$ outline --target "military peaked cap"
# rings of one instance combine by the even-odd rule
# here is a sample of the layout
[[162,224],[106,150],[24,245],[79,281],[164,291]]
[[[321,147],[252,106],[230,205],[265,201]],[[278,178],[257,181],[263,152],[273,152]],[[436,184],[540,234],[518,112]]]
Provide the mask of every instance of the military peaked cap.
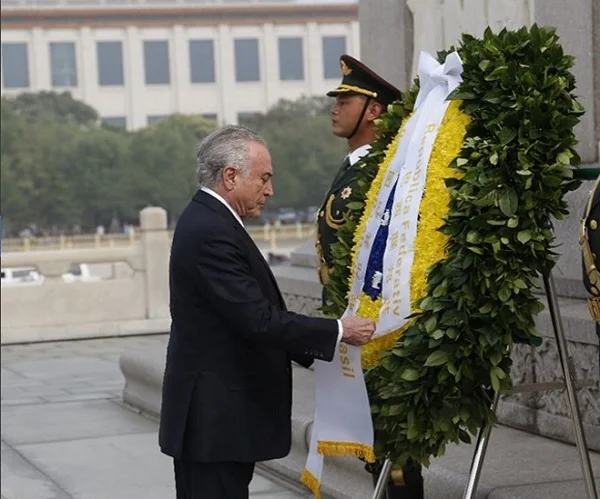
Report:
[[345,54],[340,57],[341,72],[343,76],[340,85],[326,94],[332,98],[343,93],[362,94],[370,97],[385,105],[399,99],[401,94],[398,89],[386,81],[365,65],[349,55]]

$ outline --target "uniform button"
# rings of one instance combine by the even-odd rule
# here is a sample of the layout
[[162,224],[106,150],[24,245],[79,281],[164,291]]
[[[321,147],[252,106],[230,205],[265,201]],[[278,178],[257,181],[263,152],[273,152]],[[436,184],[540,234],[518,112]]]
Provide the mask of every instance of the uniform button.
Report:
[[594,220],[590,221],[590,228],[593,230],[597,229],[598,225],[596,221],[597,220]]

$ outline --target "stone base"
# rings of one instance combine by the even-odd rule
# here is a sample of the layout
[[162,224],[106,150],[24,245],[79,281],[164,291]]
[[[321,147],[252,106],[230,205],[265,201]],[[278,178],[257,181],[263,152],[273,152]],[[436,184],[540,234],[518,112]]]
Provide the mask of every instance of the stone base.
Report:
[[[478,492],[475,497],[479,499],[583,499],[586,497],[577,451],[574,446],[502,426],[493,429]],[[290,454],[283,459],[260,463],[260,467],[266,469],[287,480],[298,483],[306,461],[312,428],[314,405],[314,383],[312,371],[294,365],[294,399],[292,415],[292,448]],[[162,349],[126,353],[121,359],[121,368],[126,379],[123,399],[129,405],[155,419],[159,417],[162,377],[166,352]],[[445,457],[433,461],[431,467],[425,471],[425,487],[426,497],[440,499],[461,499],[468,477],[473,451],[473,445],[450,446]],[[324,472],[323,487],[324,497],[335,499],[361,499],[370,498],[373,492],[372,481],[361,460],[348,458],[332,458],[327,460]],[[600,480],[600,453],[591,453],[592,464],[596,478]]]
[[[585,301],[561,298],[559,304],[569,354],[576,379],[584,381],[594,381],[594,386],[581,388],[578,392],[578,399],[588,445],[592,449],[600,452],[600,390],[598,384],[599,374],[598,339],[595,333],[595,326],[590,318]],[[539,392],[519,393],[503,396],[498,409],[498,418],[500,423],[571,443],[575,443],[569,403],[565,389]],[[512,353],[513,365],[511,375],[514,384],[560,381],[564,379],[553,334],[549,313],[545,311],[538,316],[536,321],[538,329],[545,337],[541,347],[533,347],[525,345],[516,345]]]
[[1,334],[1,345],[82,339],[88,339],[150,334],[164,334],[170,330],[170,318],[163,319],[147,319],[116,321],[109,321],[93,323],[52,326],[17,328],[3,328]]
[[159,419],[162,395],[162,385],[166,356],[166,348],[150,349],[128,352],[120,358],[120,367],[126,381],[123,393],[123,401],[128,405],[155,419]]

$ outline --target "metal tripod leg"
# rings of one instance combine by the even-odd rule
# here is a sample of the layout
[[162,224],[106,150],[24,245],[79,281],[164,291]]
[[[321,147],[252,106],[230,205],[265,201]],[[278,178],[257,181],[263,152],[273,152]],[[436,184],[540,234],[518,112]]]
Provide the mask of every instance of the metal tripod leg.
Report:
[[598,499],[598,497],[592,470],[589,454],[581,421],[580,409],[574,384],[574,371],[571,365],[571,360],[568,355],[567,344],[564,336],[564,332],[553,281],[551,275],[544,275],[543,279],[553,327],[555,336],[570,408],[576,443],[579,453],[580,461],[587,492],[588,499]]
[[[598,499],[598,496],[592,470],[591,463],[583,429],[578,401],[574,383],[574,373],[568,353],[563,327],[553,282],[551,275],[544,275],[543,280],[559,356],[564,377],[564,385],[566,389],[569,403],[577,447],[579,452],[581,466],[587,493],[588,499]],[[478,438],[467,485],[463,499],[472,499],[476,491],[489,439],[491,428],[487,426],[480,431]],[[391,472],[392,460],[386,459],[382,470],[372,499],[382,499]],[[491,409],[496,410],[499,398],[497,393]]]
[[372,499],[383,499],[386,491],[386,487],[389,479],[392,467],[392,462],[390,459],[386,459],[384,463],[377,482],[375,488],[374,495],[373,493]]
[[[467,484],[463,497],[463,499],[472,499],[476,491],[483,466],[483,463],[487,449],[492,426],[484,426],[479,432]],[[495,414],[499,401],[499,394],[496,392],[491,408]]]

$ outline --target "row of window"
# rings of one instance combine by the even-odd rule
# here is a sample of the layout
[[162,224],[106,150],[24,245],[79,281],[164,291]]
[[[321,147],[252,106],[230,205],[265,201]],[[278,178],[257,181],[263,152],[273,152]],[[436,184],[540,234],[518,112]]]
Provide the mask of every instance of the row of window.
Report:
[[[49,42],[49,48],[51,83],[53,87],[74,87],[78,86],[76,46],[74,42]],[[96,45],[98,84],[102,86],[123,86],[125,81],[123,62],[123,45],[121,41],[97,41]],[[30,87],[27,42],[8,42],[2,44],[2,63],[4,78],[4,88],[26,88]],[[143,41],[144,75],[146,85],[168,85],[171,81],[169,57],[170,56],[169,40]],[[214,44],[212,39],[189,40],[189,71],[191,83],[211,83],[216,82]],[[305,78],[304,69],[303,39],[299,37],[283,37],[278,39],[279,63],[279,78],[283,81],[301,81]],[[260,82],[259,41],[254,38],[234,39],[235,78],[237,82]],[[339,79],[339,56],[346,51],[346,39],[342,36],[327,36],[322,38],[323,64],[323,79]]]
[[[116,128],[127,129],[127,118],[123,116],[113,116],[111,117],[103,117],[102,120],[103,124]],[[168,115],[150,115],[146,117],[147,125],[151,125],[156,122],[160,120],[168,117]],[[201,116],[209,120],[217,121],[217,114],[211,113],[206,114],[201,114]],[[240,116],[248,114],[249,113],[240,113]]]

